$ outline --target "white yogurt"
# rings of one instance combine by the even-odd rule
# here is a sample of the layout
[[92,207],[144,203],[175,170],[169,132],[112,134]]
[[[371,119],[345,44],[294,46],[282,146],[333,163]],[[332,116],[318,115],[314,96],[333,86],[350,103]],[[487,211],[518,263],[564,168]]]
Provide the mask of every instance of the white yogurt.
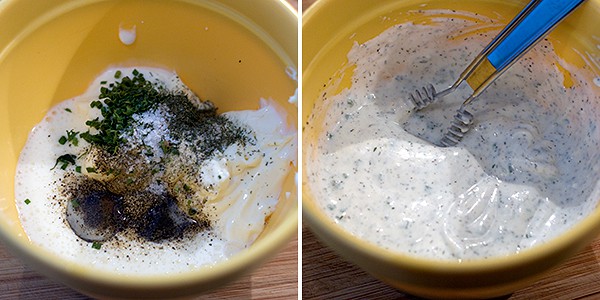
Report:
[[[15,180],[15,195],[22,225],[31,241],[71,261],[99,269],[127,274],[160,274],[181,272],[197,267],[210,265],[223,260],[251,245],[264,228],[265,220],[274,210],[280,197],[291,191],[282,190],[282,184],[296,158],[296,131],[286,124],[285,112],[272,101],[262,100],[258,110],[228,112],[223,115],[238,124],[249,128],[255,137],[256,143],[244,148],[235,143],[202,163],[200,173],[206,175],[203,179],[212,189],[207,205],[212,228],[201,232],[192,238],[158,243],[133,239],[118,234],[113,238],[103,243],[100,249],[93,248],[91,243],[84,241],[74,234],[65,220],[65,205],[71,199],[64,199],[59,192],[63,177],[73,169],[62,170],[58,167],[51,170],[58,156],[68,153],[75,153],[79,156],[89,144],[80,138],[77,146],[67,143],[61,145],[57,142],[66,130],[87,131],[85,122],[98,116],[98,110],[90,108],[90,102],[98,98],[101,81],[114,81],[115,70],[109,70],[98,78],[85,94],[63,102],[52,108],[45,117],[32,131],[18,161]],[[194,96],[173,72],[149,68],[138,68],[148,80],[164,85],[167,89],[180,91],[184,90],[194,100]],[[139,133],[139,137],[148,146],[167,134],[168,129],[159,125],[166,120],[143,119],[155,125],[153,132]],[[123,75],[131,74],[132,69],[121,68]],[[155,189],[160,192],[160,186]]]
[[[336,95],[330,95],[324,90],[305,129],[304,148],[306,184],[322,209],[337,224],[356,236],[388,249],[417,256],[437,259],[463,260],[511,254],[544,242],[562,233],[589,213],[595,206],[599,197],[600,133],[597,129],[599,94],[587,70],[576,70],[557,59],[549,42],[542,42],[501,77],[468,108],[475,115],[475,124],[458,147],[441,148],[427,141],[440,141],[453,116],[470,91],[464,87],[423,111],[413,112],[407,95],[430,82],[440,91],[452,84],[466,66],[495,33],[477,33],[492,21],[479,16],[436,11],[440,15],[448,15],[432,25],[403,24],[392,27],[366,43],[354,46],[348,55],[348,66],[355,65],[352,86]],[[570,72],[575,84],[574,88],[563,88],[563,74],[555,67],[559,63]]]

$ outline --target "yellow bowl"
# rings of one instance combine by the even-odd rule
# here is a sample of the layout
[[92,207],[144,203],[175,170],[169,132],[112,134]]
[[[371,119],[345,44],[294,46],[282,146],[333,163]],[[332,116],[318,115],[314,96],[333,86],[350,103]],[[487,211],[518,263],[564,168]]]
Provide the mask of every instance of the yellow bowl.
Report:
[[[438,298],[481,298],[505,295],[529,284],[547,270],[567,259],[592,241],[600,231],[600,207],[566,233],[540,246],[510,256],[461,262],[435,261],[385,250],[359,239],[343,230],[328,218],[317,205],[303,173],[303,216],[316,235],[325,243],[341,255],[377,278],[395,287],[415,295]],[[443,1],[385,0],[375,1],[353,0],[319,0],[303,14],[302,125],[306,123],[317,100],[322,93],[335,94],[350,86],[354,67],[348,65],[347,54],[355,41],[361,43],[366,42],[393,25],[410,21],[427,22],[416,10],[423,9],[455,9],[474,12],[508,22],[528,1]],[[600,72],[597,62],[600,55],[597,38],[600,34],[600,1],[594,0],[586,3],[551,34],[550,38],[559,55],[571,64],[581,67],[586,63],[578,53],[586,53],[595,64],[586,62],[599,76]],[[309,144],[306,139],[315,138],[304,135],[303,145]]]
[[[0,6],[0,143],[0,238],[10,250],[39,272],[89,295],[116,298],[170,298],[196,294],[229,282],[260,264],[282,247],[297,231],[298,214],[295,172],[289,174],[284,189],[292,194],[290,198],[283,197],[260,237],[252,246],[231,258],[212,267],[192,270],[179,275],[127,276],[94,270],[71,263],[30,242],[20,225],[14,198],[14,178],[16,162],[30,130],[39,122],[50,107],[59,102],[83,93],[94,78],[107,68],[117,66],[140,66],[161,67],[178,72],[183,81],[203,99],[211,99],[221,111],[257,108],[260,97],[274,99],[287,110],[290,124],[297,124],[297,106],[287,101],[294,94],[296,83],[286,72],[286,67],[297,67],[297,13],[286,1],[188,0],[159,1],[155,0],[62,0],[34,1],[2,0]],[[136,25],[136,41],[128,46],[121,42],[118,35],[120,26],[129,27]]]

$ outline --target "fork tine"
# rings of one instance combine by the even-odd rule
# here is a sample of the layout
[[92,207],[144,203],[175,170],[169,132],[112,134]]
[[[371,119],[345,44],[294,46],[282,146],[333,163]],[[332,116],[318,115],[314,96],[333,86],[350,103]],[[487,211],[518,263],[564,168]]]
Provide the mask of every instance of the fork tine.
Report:
[[465,107],[461,107],[457,112],[457,113],[454,117],[454,119],[440,142],[443,147],[449,147],[457,145],[462,139],[466,133],[470,128],[474,116],[463,108]]
[[428,85],[416,90],[408,96],[415,107],[417,111],[424,108],[434,102],[435,98],[435,89],[432,84],[428,84]]

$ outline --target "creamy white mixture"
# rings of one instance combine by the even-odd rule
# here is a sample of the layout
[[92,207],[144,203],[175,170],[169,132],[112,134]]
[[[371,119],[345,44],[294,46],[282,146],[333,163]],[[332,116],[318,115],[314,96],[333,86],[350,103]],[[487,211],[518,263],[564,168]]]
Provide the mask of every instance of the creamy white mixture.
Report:
[[[181,272],[196,267],[212,264],[225,259],[251,245],[263,229],[267,218],[274,210],[280,197],[291,192],[282,190],[283,182],[296,160],[296,129],[287,125],[285,111],[271,100],[261,100],[259,109],[251,111],[233,111],[222,114],[232,121],[251,130],[257,143],[242,148],[238,143],[231,144],[223,153],[217,153],[200,165],[201,182],[211,189],[202,190],[212,226],[191,239],[157,242],[143,241],[120,236],[104,242],[99,250],[75,235],[65,220],[66,199],[61,198],[59,191],[65,172],[73,172],[71,167],[65,171],[57,167],[52,170],[58,156],[84,150],[89,144],[80,138],[77,147],[68,142],[61,146],[58,141],[67,129],[83,132],[87,130],[85,122],[99,116],[98,110],[90,108],[90,102],[97,100],[102,81],[114,82],[115,68],[100,76],[85,94],[63,102],[52,108],[45,117],[31,132],[27,142],[20,155],[16,173],[15,195],[22,225],[31,241],[59,255],[77,263],[127,274],[160,274]],[[191,99],[197,99],[173,72],[149,68],[137,68],[149,80],[175,91],[185,91]],[[152,131],[142,132],[144,125],[136,129],[137,137],[147,144],[156,146],[158,140],[167,136],[165,121],[156,116],[146,120],[144,115],[137,117],[153,127]],[[86,172],[86,164],[94,164],[78,157],[78,164],[83,165],[82,174],[93,175]],[[120,68],[123,75],[131,74],[132,69]],[[159,159],[155,156],[148,159]]]
[[[335,89],[335,82],[328,82],[305,129],[304,138],[305,183],[322,209],[336,223],[354,235],[388,249],[417,256],[438,259],[462,260],[511,254],[543,242],[560,234],[587,215],[596,205],[599,196],[600,134],[596,126],[600,116],[598,109],[600,91],[593,83],[588,70],[576,70],[555,56],[550,42],[544,41],[512,67],[468,107],[475,117],[475,124],[458,147],[436,147],[457,109],[471,91],[465,87],[420,112],[414,112],[407,95],[430,82],[440,91],[452,84],[460,73],[497,31],[483,31],[493,21],[480,16],[436,11],[449,16],[431,25],[398,24],[363,44],[356,44],[348,54],[348,66],[356,65],[351,87],[336,95],[327,92]],[[559,64],[570,72],[575,85],[569,89],[563,86],[563,74],[556,68]]]

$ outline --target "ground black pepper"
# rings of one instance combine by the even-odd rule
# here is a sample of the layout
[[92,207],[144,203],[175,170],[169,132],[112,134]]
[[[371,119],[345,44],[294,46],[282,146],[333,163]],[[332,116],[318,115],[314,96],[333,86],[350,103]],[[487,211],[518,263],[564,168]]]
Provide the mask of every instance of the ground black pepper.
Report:
[[[213,187],[203,185],[199,175],[200,163],[235,143],[242,145],[254,142],[252,131],[216,114],[217,108],[210,102],[193,103],[185,93],[169,91],[146,80],[141,73],[134,71],[131,78],[126,76],[112,84],[104,83],[101,89],[100,99],[91,103],[91,107],[101,110],[102,117],[93,119],[86,122],[90,129],[82,133],[70,131],[58,142],[62,144],[69,142],[77,147],[77,135],[90,144],[80,157],[70,154],[61,155],[57,160],[57,165],[64,169],[73,164],[75,172],[66,172],[60,192],[68,199],[65,219],[77,235],[85,241],[98,243],[114,238],[117,233],[130,235],[154,242],[177,239],[198,232],[211,226],[202,205],[205,200],[197,199],[199,190],[209,190]],[[167,123],[166,130],[160,141],[147,141],[142,139],[157,128],[145,117],[164,117]],[[140,141],[132,138],[141,131],[145,132]],[[83,169],[80,164],[91,164]]]

